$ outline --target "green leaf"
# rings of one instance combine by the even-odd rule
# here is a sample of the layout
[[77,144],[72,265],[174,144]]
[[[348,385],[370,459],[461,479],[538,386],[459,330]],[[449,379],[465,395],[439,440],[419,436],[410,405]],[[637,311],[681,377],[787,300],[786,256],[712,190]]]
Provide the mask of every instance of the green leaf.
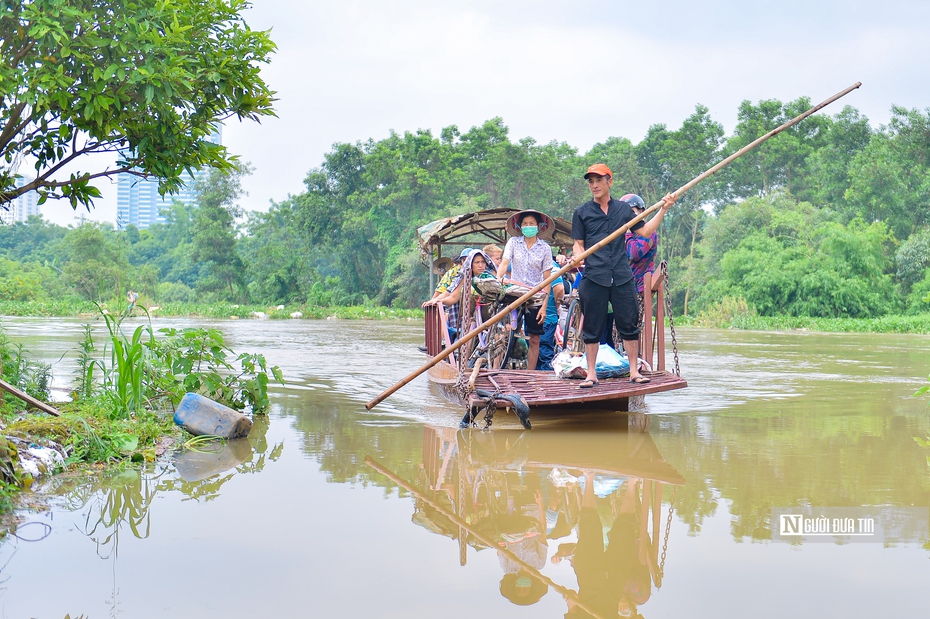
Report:
[[121,452],[131,452],[137,449],[139,444],[139,438],[135,435],[125,435],[118,438],[118,447]]

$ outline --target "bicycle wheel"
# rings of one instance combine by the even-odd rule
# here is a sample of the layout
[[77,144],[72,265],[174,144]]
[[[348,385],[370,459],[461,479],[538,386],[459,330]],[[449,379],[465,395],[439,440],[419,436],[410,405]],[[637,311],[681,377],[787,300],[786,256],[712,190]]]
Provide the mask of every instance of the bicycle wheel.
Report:
[[487,365],[489,369],[500,369],[505,367],[513,348],[514,330],[510,329],[510,319],[505,319],[495,324],[488,329],[486,352]]
[[583,318],[579,299],[572,300],[567,313],[564,319],[562,329],[564,341],[564,349],[576,354],[580,354],[584,352],[584,345],[582,337],[582,328]]

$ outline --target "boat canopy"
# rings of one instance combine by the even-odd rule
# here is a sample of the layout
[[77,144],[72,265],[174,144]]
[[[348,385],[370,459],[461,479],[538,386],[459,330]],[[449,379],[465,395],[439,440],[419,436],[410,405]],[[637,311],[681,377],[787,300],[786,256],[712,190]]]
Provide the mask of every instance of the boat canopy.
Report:
[[[426,255],[430,255],[434,249],[443,245],[476,245],[474,239],[467,241],[461,239],[474,235],[485,238],[488,243],[495,243],[502,246],[506,241],[505,227],[509,217],[521,209],[511,208],[498,208],[473,212],[437,220],[417,229],[418,241],[421,251]],[[555,231],[552,241],[547,241],[550,245],[565,249],[570,248],[573,242],[571,235],[571,223],[563,218],[554,217]]]

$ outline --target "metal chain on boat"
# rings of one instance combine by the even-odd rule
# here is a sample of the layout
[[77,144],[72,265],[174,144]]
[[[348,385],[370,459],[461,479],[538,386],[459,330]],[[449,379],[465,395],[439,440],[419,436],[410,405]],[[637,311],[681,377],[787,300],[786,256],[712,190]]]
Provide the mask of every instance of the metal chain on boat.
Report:
[[680,376],[679,352],[677,346],[677,338],[674,323],[672,309],[667,261],[663,260],[660,264],[660,269],[663,273],[664,277],[664,287],[666,307],[666,314],[668,319],[672,344],[674,357],[674,371],[677,376]]
[[484,419],[485,425],[483,429],[490,429],[493,422],[493,417],[497,409],[496,399],[501,394],[499,389],[489,398],[485,411]]
[[656,589],[661,588],[662,582],[664,575],[664,569],[667,553],[667,547],[674,510],[675,498],[677,491],[677,487],[673,486],[673,493],[670,503],[664,538],[657,576],[656,583]]
[[459,376],[454,386],[456,392],[465,403],[468,406],[469,397],[473,390],[469,382],[469,378],[464,372],[460,371]]
[[[483,419],[485,424],[481,429],[486,430],[490,428],[492,424],[494,415],[496,414],[497,406],[496,400],[504,394],[499,386],[487,399],[487,403],[483,406],[472,406],[469,401],[468,394],[476,391],[467,385],[467,380],[465,386],[460,385],[461,379],[455,384],[460,393],[464,393],[466,416],[472,427],[478,428],[477,418],[482,411],[484,411],[484,415]],[[479,394],[482,398],[486,392],[482,392]]]

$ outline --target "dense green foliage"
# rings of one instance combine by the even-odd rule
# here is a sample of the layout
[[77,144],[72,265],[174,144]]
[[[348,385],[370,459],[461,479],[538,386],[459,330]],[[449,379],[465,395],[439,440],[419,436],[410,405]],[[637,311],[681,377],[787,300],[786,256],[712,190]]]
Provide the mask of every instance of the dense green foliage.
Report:
[[858,217],[846,225],[831,219],[830,214],[805,202],[798,203],[784,194],[774,193],[764,198],[749,198],[725,209],[708,223],[701,246],[701,299],[714,300],[728,296],[744,298],[763,315],[788,314],[798,316],[866,317],[886,314],[899,309],[899,295],[892,279],[894,239],[882,221],[867,225]]
[[[265,413],[269,404],[267,389],[270,371],[275,380],[283,383],[283,377],[278,366],[269,367],[261,354],[242,353],[237,355],[227,346],[220,330],[207,328],[160,328],[161,337],[157,337],[150,322],[137,326],[130,334],[123,326],[123,321],[133,313],[132,305],[116,317],[101,309],[110,336],[103,346],[103,357],[92,362],[101,370],[100,393],[109,401],[112,418],[124,418],[143,410],[173,409],[186,393],[198,393],[234,409],[249,408],[255,414]],[[79,391],[93,395],[93,368],[82,361]],[[90,332],[86,330],[82,352],[90,356],[95,349]]]
[[[177,191],[183,172],[206,166],[229,169],[233,162],[223,147],[208,140],[220,121],[232,117],[255,119],[272,114],[273,95],[258,74],[274,49],[267,32],[251,30],[240,15],[249,6],[245,0],[135,0],[130,4],[108,0],[1,0],[0,9],[0,206],[28,191],[39,190],[43,202],[47,197],[68,199],[72,207],[89,206],[100,194],[92,180],[126,171],[158,178],[161,191]],[[16,187],[20,162],[35,161],[35,180]],[[95,163],[86,155],[121,152],[117,166]],[[91,171],[78,171],[63,177],[60,169],[72,163],[91,166]]]
[[[94,301],[113,301],[133,289],[149,304],[195,303],[213,307],[211,315],[240,315],[221,304],[284,306],[308,316],[333,315],[322,308],[345,306],[414,308],[429,294],[427,273],[415,241],[416,227],[445,216],[494,207],[532,207],[566,219],[589,196],[580,174],[589,163],[604,161],[615,171],[614,195],[636,191],[650,204],[750,141],[808,107],[808,99],[784,103],[775,100],[740,104],[737,125],[730,137],[701,105],[676,129],[656,124],[637,145],[622,137],[608,137],[583,154],[563,142],[540,144],[529,138],[513,140],[499,117],[463,132],[451,125],[435,136],[429,131],[394,133],[384,140],[337,144],[305,178],[306,191],[273,205],[267,213],[243,214],[237,205],[244,166],[213,172],[201,186],[199,205],[189,208],[175,202],[165,213],[165,223],[117,231],[99,223],[66,229],[37,220],[0,229],[0,283],[10,299],[41,304],[77,297]],[[930,112],[893,108],[890,124],[875,128],[851,106],[832,116],[814,116],[769,141],[680,199],[660,228],[659,258],[671,263],[673,301],[679,314],[711,313],[723,298],[741,299],[755,317],[869,318],[930,312],[930,221]]]

